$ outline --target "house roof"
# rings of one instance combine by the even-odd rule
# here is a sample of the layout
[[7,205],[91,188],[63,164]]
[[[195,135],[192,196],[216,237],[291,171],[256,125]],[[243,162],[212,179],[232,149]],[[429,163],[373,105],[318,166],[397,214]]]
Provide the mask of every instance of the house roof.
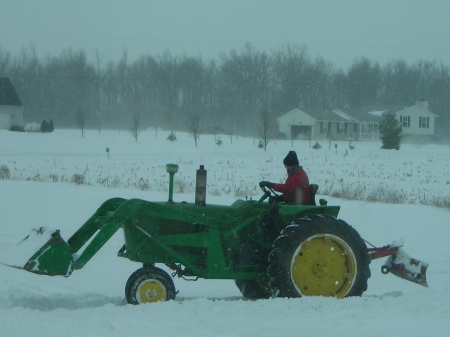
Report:
[[415,105],[395,112],[396,115],[403,114],[418,114],[424,116],[428,116],[439,117],[439,116],[417,105]]
[[277,118],[277,120],[286,118],[294,114],[304,113],[308,115],[314,119],[318,121],[323,121],[344,122],[359,122],[357,119],[337,108],[332,111],[328,110],[314,110],[314,111],[307,109],[302,109],[296,108],[288,112]]
[[384,113],[385,115],[386,110],[382,110],[384,111],[369,111],[368,114],[374,116],[379,117],[383,117]]
[[311,111],[307,114],[309,114],[316,119],[320,121],[331,121],[346,122],[350,121],[348,116],[345,115],[345,113],[336,113],[335,110],[337,110],[342,111],[338,109],[334,109],[333,111],[325,110],[313,111],[315,112]]
[[22,104],[9,78],[0,78],[0,105],[13,106],[22,106]]
[[390,112],[387,110],[370,110],[372,111],[364,112],[363,111],[364,118],[361,119],[365,122],[377,123],[381,121],[384,115],[388,114]]
[[298,108],[295,108],[282,115],[277,118],[276,119],[276,120],[283,119],[292,115],[294,115],[302,112],[303,111]]
[[333,113],[337,114],[339,117],[343,118],[347,121],[354,122],[360,122],[359,120],[351,116],[347,113],[337,108],[336,107],[333,111]]

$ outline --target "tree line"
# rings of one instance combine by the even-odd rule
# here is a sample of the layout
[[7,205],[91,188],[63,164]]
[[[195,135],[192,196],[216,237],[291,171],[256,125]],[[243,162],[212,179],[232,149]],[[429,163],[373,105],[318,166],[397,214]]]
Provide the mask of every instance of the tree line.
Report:
[[219,56],[217,60],[205,60],[200,57],[181,55],[173,55],[168,51],[159,56],[143,55],[135,61],[130,61],[125,50],[119,60],[105,62],[100,52],[96,52],[91,62],[84,50],[65,49],[57,56],[38,57],[35,46],[24,47],[18,55],[13,55],[0,47],[0,76],[10,78],[24,106],[24,121],[54,120],[56,127],[107,128],[132,128],[136,132],[138,128],[158,127],[168,130],[189,130],[194,122],[203,129],[209,126],[220,126],[234,134],[256,136],[260,127],[261,113],[268,114],[274,119],[296,107],[307,111],[341,109],[361,119],[369,110],[387,110],[394,111],[414,104],[419,99],[429,100],[430,110],[438,115],[437,132],[441,138],[449,137],[450,123],[450,77],[449,68],[440,62],[423,60],[410,65],[400,58],[382,65],[365,57],[356,58],[347,70],[339,69],[322,57],[312,58],[305,47],[288,45],[270,53],[257,50],[249,43],[240,50],[232,50]]

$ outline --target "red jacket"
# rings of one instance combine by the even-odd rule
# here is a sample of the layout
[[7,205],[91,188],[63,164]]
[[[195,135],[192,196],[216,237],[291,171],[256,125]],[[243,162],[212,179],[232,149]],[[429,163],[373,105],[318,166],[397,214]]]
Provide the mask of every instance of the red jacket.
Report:
[[288,178],[284,184],[275,184],[273,188],[276,191],[283,193],[283,198],[286,203],[305,204],[309,203],[310,191],[309,181],[308,177],[306,173],[301,166],[296,166],[288,170]]

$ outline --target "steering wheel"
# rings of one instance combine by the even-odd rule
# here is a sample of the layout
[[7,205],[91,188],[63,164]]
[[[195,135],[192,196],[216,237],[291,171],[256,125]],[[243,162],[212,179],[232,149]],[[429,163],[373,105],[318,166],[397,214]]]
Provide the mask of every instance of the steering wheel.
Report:
[[260,187],[265,194],[266,195],[262,198],[264,199],[269,198],[269,203],[277,203],[282,202],[282,200],[281,195],[277,194],[274,190],[275,189],[265,186]]

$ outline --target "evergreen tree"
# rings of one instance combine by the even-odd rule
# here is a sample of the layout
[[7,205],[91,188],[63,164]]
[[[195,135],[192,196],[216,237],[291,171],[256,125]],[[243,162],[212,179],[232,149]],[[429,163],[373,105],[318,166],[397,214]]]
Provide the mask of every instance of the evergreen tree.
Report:
[[54,130],[54,125],[53,120],[49,120],[51,121],[47,124],[47,132],[53,132]]
[[395,114],[389,113],[384,116],[382,121],[380,121],[379,128],[380,134],[380,138],[382,142],[382,146],[381,149],[391,149],[400,150],[400,143],[402,136],[402,128],[398,120],[396,119]]
[[46,133],[47,131],[47,123],[45,119],[44,119],[41,124],[41,132]]

